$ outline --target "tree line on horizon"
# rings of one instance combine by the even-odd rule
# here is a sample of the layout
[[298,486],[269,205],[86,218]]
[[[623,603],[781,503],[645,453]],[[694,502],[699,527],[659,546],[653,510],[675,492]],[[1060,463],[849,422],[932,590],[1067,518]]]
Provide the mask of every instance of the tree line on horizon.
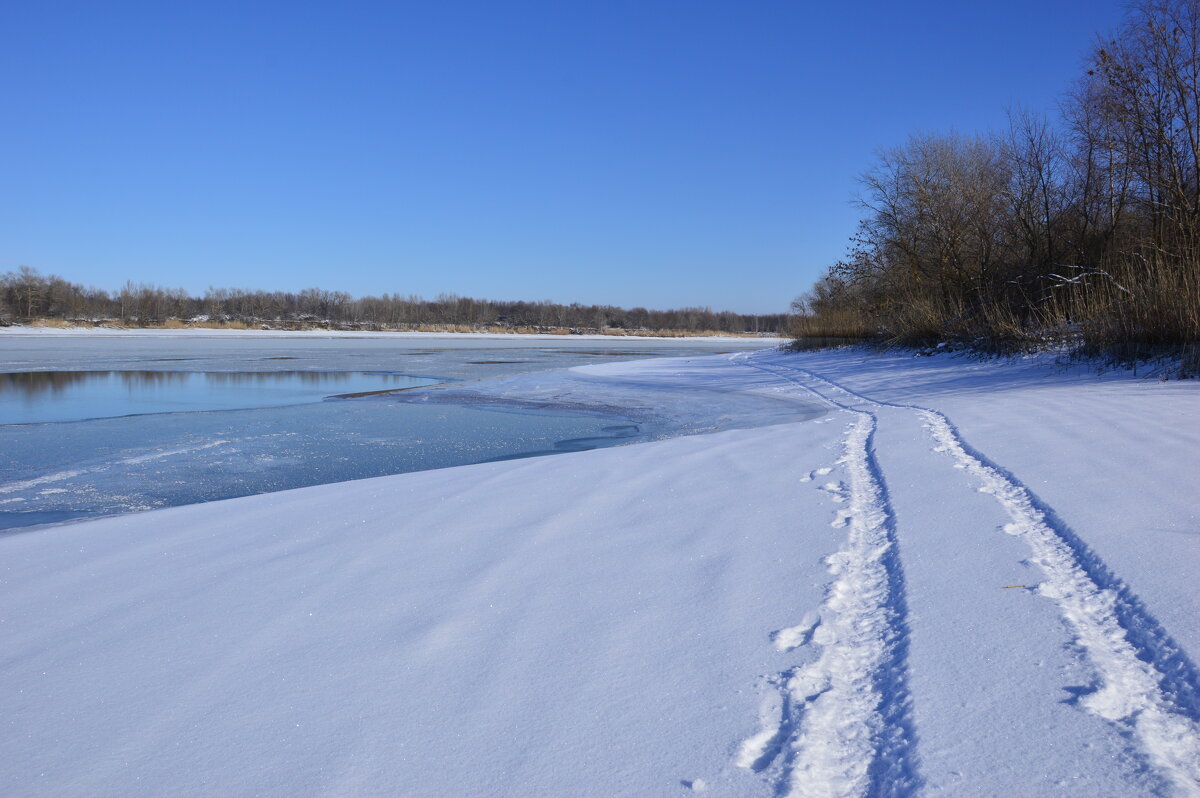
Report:
[[861,179],[863,218],[845,259],[830,267],[810,291],[793,303],[792,334],[797,338],[837,336],[922,346],[946,342],[999,351],[1036,348],[1060,340],[1087,352],[1112,352],[1128,346],[1172,347],[1200,342],[1200,0],[1145,0],[1131,7],[1120,30],[1095,44],[1085,73],[1064,97],[1057,119],[1024,110],[1009,111],[1007,129],[986,135],[922,133],[881,154]]
[[283,327],[340,327],[360,329],[413,329],[432,326],[479,329],[492,328],[535,331],[616,331],[760,333],[783,333],[787,327],[787,314],[742,314],[703,307],[689,307],[672,310],[627,309],[606,305],[561,304],[550,301],[498,301],[443,294],[430,301],[415,295],[387,294],[356,298],[347,293],[313,288],[295,292],[210,288],[200,297],[183,290],[129,282],[116,292],[79,285],[56,275],[44,275],[28,266],[0,275],[0,320],[18,321],[53,320],[91,324],[108,321],[135,326],[180,325],[267,325]]

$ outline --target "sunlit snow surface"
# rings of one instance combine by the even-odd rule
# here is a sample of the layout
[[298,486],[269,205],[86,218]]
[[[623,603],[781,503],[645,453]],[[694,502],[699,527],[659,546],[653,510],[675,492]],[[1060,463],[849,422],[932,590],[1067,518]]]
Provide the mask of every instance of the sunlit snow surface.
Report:
[[[734,393],[723,399],[693,391],[665,391],[648,405],[642,392],[610,390],[603,396],[545,397],[545,402],[509,402],[481,388],[493,377],[591,363],[728,351],[730,342],[476,337],[190,335],[68,336],[52,335],[4,336],[0,364],[0,529],[192,503],[346,480],[563,451],[572,451],[714,429],[751,426],[800,418],[814,406]],[[333,397],[440,382],[455,389],[337,398]]]

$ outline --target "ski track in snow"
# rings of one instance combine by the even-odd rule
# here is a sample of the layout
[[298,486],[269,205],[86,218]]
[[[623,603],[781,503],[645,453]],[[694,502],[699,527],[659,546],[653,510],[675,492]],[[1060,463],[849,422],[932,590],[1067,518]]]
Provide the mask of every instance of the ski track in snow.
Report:
[[[839,409],[861,415],[855,429],[870,427],[865,436],[853,431],[847,441],[851,507],[838,516],[850,519],[852,540],[846,549],[855,550],[855,530],[867,519],[886,512],[886,495],[857,483],[852,451],[865,442],[868,459],[870,436],[877,416],[853,404],[913,411],[921,418],[934,446],[977,483],[977,491],[993,496],[1011,520],[1002,530],[1023,540],[1045,575],[1037,594],[1056,602],[1076,644],[1096,674],[1098,688],[1077,701],[1083,709],[1119,726],[1134,739],[1148,763],[1170,781],[1178,795],[1200,796],[1200,681],[1194,664],[1133,593],[1082,540],[1014,476],[968,445],[945,414],[918,406],[877,401],[804,369],[767,367],[741,355],[738,362],[780,376]],[[788,726],[799,690],[790,687],[781,705],[764,705],[764,731],[743,743],[737,764],[761,770],[762,758],[751,760],[753,751],[769,748],[768,729],[772,717],[782,718],[775,738],[794,731]],[[858,739],[836,739],[818,729],[814,737],[805,725],[795,743],[802,751],[842,746],[842,755],[857,758],[872,755]],[[793,780],[791,795],[863,795],[871,785],[863,780],[837,781],[833,774],[813,773],[819,779],[803,792]],[[849,665],[880,670],[871,641]],[[879,690],[861,682],[859,703],[879,703]],[[800,626],[778,632],[773,639],[781,650],[780,641],[801,641]],[[864,721],[860,731],[877,736],[882,731],[877,722]],[[876,584],[863,581],[846,584],[847,588],[874,591]],[[837,597],[845,578],[838,578],[827,606]],[[877,609],[889,604],[861,595],[858,602],[874,603]],[[876,762],[884,755],[884,745],[876,744]],[[826,392],[843,395],[845,403],[832,399]],[[875,781],[875,788],[892,788]],[[845,549],[833,557],[848,556]],[[898,562],[892,572],[900,575]]]
[[[834,578],[819,612],[806,614],[798,625],[775,632],[771,638],[777,650],[790,651],[811,642],[821,649],[815,661],[789,669],[771,681],[777,692],[767,694],[760,712],[760,731],[740,744],[735,764],[757,772],[772,770],[779,794],[798,797],[910,794],[920,783],[915,771],[914,734],[910,718],[905,664],[907,632],[903,581],[885,482],[873,455],[874,415],[832,404],[856,417],[847,432],[840,461],[849,476],[846,487],[833,482],[823,487],[836,502],[848,504],[833,525],[850,527],[845,545],[825,561]],[[828,474],[831,469],[821,468],[806,477]],[[771,368],[748,364],[778,376]]]

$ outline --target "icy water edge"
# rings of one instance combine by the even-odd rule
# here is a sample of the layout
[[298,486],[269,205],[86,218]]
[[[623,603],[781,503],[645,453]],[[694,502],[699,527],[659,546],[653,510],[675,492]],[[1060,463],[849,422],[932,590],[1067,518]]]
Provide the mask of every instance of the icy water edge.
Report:
[[428,405],[390,401],[387,391],[622,359],[703,354],[727,350],[729,345],[682,342],[558,342],[533,346],[527,341],[331,339],[127,339],[79,340],[32,337],[5,341],[0,366],[0,530],[206,501],[367,477],[608,446],[670,435],[664,426],[612,412],[445,404]]

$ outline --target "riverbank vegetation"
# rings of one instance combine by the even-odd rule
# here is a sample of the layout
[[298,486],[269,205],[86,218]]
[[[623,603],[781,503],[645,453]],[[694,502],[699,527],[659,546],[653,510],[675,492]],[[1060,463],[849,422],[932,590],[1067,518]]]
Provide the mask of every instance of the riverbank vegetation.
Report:
[[1066,343],[1081,353],[1126,356],[1171,351],[1195,354],[1200,340],[1200,0],[1149,0],[1133,7],[1116,35],[1099,40],[1078,83],[1064,96],[1056,119],[1025,110],[1011,110],[1006,130],[985,135],[920,133],[881,154],[862,178],[864,218],[844,260],[830,267],[809,293],[795,301],[790,333],[799,340],[832,336],[919,346],[961,346],[990,351],[1019,351]]
[[344,292],[310,289],[298,292],[210,289],[198,297],[182,289],[168,289],[152,285],[128,283],[117,292],[88,288],[57,276],[45,276],[27,266],[0,276],[0,323],[33,323],[45,326],[111,326],[155,328],[312,329],[465,332],[577,333],[671,337],[690,335],[781,335],[787,327],[787,314],[749,315],[698,307],[669,310],[625,309],[614,306],[485,300],[443,294],[433,300],[395,294],[355,298]]

